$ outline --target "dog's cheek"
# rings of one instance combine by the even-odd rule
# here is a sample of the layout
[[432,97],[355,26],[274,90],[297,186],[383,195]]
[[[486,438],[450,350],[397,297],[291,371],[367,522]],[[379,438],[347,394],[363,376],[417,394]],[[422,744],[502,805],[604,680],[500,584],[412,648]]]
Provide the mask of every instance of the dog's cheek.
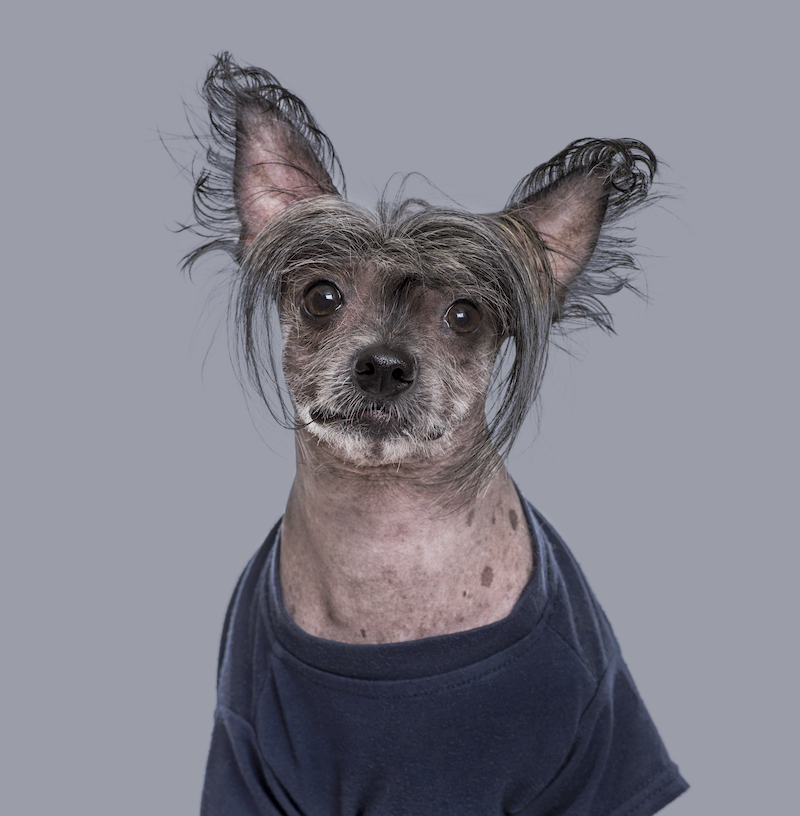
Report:
[[310,375],[309,369],[313,366],[314,357],[313,350],[308,348],[308,343],[300,342],[298,331],[294,331],[287,335],[285,331],[282,358],[282,366],[288,389],[295,404],[310,403],[316,396],[316,378]]
[[485,343],[476,346],[471,352],[461,357],[458,366],[459,387],[457,391],[461,403],[463,415],[472,413],[479,404],[483,409],[495,358],[494,350]]
[[457,338],[453,341],[448,338],[446,345],[434,344],[425,350],[424,357],[428,362],[423,388],[426,405],[434,409],[435,416],[428,415],[426,424],[439,427],[449,432],[454,430],[483,403],[492,369],[493,351],[486,343],[466,343]]
[[312,325],[301,313],[299,307],[284,310],[281,316],[284,373],[288,378],[293,375],[302,380],[308,379],[307,374],[326,351],[326,345],[330,344],[329,335],[333,328],[332,321],[318,321]]
[[492,369],[496,355],[495,343],[487,335],[469,336],[453,337],[450,343],[450,354],[457,380],[456,385],[465,390],[478,396],[480,392],[485,391]]
[[283,367],[288,388],[297,407],[323,404],[334,411],[338,408],[330,401],[340,389],[342,382],[347,380],[348,362],[353,344],[353,339],[341,333],[340,327],[330,322],[320,327],[310,327],[301,323],[295,325],[291,333],[284,334]]

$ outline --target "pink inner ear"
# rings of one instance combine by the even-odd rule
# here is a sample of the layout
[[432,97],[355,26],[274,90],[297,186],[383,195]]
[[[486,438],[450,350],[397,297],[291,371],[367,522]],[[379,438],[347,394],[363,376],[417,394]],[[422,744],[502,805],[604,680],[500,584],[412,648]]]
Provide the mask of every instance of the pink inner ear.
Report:
[[561,301],[567,289],[587,264],[597,243],[608,203],[608,194],[603,177],[590,171],[576,173],[552,184],[523,203],[517,212],[527,219],[537,230],[545,243],[552,273],[561,294]]
[[248,246],[272,218],[284,209],[302,200],[337,193],[328,174],[301,135],[289,125],[260,110],[251,107],[241,112],[237,129],[234,189],[238,212],[242,225],[242,242]]

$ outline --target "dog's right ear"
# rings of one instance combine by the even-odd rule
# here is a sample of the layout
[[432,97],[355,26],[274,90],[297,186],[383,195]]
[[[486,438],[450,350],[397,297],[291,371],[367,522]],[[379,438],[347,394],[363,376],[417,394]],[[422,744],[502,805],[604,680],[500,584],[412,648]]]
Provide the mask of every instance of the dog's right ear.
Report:
[[[237,210],[241,224],[240,238],[244,247],[248,246],[273,217],[287,207],[299,201],[337,192],[329,174],[303,131],[311,127],[321,136],[303,103],[291,96],[295,117],[302,117],[302,121],[293,121],[280,106],[266,95],[262,96],[240,104],[237,112],[234,175],[234,192]],[[282,102],[292,95],[279,86],[272,85],[268,87],[273,93],[280,88]]]
[[238,65],[226,51],[219,55],[204,81],[201,93],[208,110],[208,122],[195,126],[190,112],[193,135],[203,150],[203,163],[199,173],[191,166],[195,185],[193,200],[195,224],[187,228],[209,240],[184,258],[184,268],[190,271],[195,263],[207,253],[224,249],[239,263],[247,248],[275,215],[298,201],[324,195],[345,194],[344,176],[330,141],[319,128],[304,103],[285,88],[268,72],[256,67]]

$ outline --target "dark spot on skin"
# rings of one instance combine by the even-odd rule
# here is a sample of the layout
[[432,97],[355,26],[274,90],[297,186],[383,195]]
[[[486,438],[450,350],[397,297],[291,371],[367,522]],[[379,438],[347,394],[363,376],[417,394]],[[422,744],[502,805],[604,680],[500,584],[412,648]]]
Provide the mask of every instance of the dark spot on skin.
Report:
[[467,526],[471,526],[472,523],[474,518],[474,510],[470,510],[468,514],[466,522]]
[[492,516],[491,523],[494,525],[496,523],[496,519],[494,513]]
[[360,631],[362,638],[366,638],[366,631],[362,628]]
[[466,589],[464,592],[463,590],[462,597],[466,597],[467,595]]
[[491,586],[493,579],[493,571],[491,567],[487,565],[483,570],[481,574],[481,585],[485,587]]
[[327,619],[335,623],[336,619],[335,612],[333,606],[328,599],[325,603],[325,610]]
[[516,531],[518,524],[518,517],[516,511],[510,508],[509,513],[509,519],[513,530]]

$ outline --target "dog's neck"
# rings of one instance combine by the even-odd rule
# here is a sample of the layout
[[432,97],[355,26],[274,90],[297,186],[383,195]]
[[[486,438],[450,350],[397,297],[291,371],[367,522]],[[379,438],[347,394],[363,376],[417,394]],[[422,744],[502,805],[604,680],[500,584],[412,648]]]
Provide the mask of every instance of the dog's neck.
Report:
[[498,621],[509,614],[531,574],[533,563],[529,531],[516,489],[503,467],[476,499],[444,511],[430,501],[431,490],[418,470],[407,476],[403,469],[360,470],[342,465],[322,447],[299,441],[297,471],[283,522],[280,547],[280,577],[286,609],[300,627],[311,634],[334,641],[357,643],[399,642],[467,630]]

